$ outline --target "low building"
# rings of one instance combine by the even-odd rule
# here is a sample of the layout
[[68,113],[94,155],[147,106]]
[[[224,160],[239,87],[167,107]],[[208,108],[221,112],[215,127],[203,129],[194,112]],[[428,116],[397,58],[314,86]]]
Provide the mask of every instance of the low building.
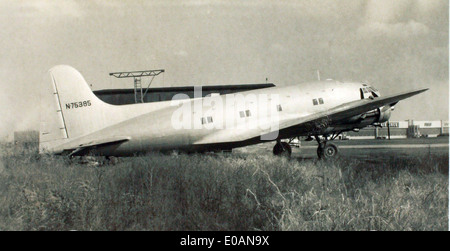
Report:
[[[445,132],[448,133],[448,121],[444,121],[440,120],[442,121],[412,121],[412,125],[417,126],[419,131],[420,136],[425,137],[436,137],[445,133]],[[447,127],[445,127],[445,124],[447,124]]]
[[355,132],[351,131],[346,133],[346,137],[350,139],[389,139],[407,138],[430,137],[436,137],[440,135],[448,135],[449,131],[449,121],[419,121],[407,120],[405,121],[391,121],[383,123],[381,127],[369,126],[360,130],[359,132]]

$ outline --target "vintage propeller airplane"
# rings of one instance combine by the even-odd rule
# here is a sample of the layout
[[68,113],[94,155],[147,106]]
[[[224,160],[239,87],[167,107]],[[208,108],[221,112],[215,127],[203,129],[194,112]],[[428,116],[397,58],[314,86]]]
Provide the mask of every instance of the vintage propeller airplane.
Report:
[[71,156],[84,155],[119,156],[128,156],[151,151],[172,151],[197,152],[227,150],[268,141],[276,142],[272,152],[276,155],[291,155],[291,146],[282,140],[304,135],[311,139],[315,138],[318,143],[317,151],[319,158],[334,158],[338,152],[337,146],[327,141],[335,139],[342,132],[359,129],[371,125],[377,125],[388,120],[395,105],[401,100],[423,92],[429,89],[421,89],[382,97],[378,90],[368,84],[351,82],[342,82],[331,80],[303,83],[290,86],[268,88],[208,97],[176,99],[168,101],[123,105],[113,105],[105,103],[96,97],[80,73],[70,66],[58,65],[49,70],[57,109],[51,112],[58,122],[58,129],[53,131],[41,131],[40,147],[41,151]]

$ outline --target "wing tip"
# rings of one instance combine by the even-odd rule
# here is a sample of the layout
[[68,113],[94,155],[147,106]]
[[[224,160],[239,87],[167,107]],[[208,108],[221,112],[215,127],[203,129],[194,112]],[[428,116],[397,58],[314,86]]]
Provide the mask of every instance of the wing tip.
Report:
[[406,94],[415,95],[425,92],[429,90],[429,88],[419,88],[421,89],[417,89],[407,92],[404,93]]
[[415,95],[425,92],[429,90],[429,88],[420,88],[422,89],[418,89],[418,90],[414,92]]

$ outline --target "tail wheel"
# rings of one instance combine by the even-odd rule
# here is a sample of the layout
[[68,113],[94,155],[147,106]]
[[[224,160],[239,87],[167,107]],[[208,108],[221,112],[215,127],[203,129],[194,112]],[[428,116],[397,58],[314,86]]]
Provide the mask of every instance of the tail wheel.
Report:
[[284,156],[289,157],[291,156],[292,150],[291,146],[286,142],[279,142],[274,146],[273,150],[273,154],[277,156]]
[[318,146],[317,153],[319,158],[327,160],[336,158],[338,155],[338,148],[335,144],[329,143],[328,143],[323,146],[319,147]]

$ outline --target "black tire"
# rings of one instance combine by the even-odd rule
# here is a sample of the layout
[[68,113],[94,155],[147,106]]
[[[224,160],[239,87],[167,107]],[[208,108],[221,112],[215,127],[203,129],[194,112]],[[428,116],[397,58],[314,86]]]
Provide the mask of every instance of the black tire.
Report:
[[292,148],[291,147],[287,142],[280,142],[276,144],[273,149],[273,154],[277,156],[283,156],[290,157],[292,152]]
[[318,147],[317,152],[319,158],[322,159],[329,160],[337,158],[337,157],[339,153],[338,147],[334,144],[330,143],[326,143],[323,147]]

